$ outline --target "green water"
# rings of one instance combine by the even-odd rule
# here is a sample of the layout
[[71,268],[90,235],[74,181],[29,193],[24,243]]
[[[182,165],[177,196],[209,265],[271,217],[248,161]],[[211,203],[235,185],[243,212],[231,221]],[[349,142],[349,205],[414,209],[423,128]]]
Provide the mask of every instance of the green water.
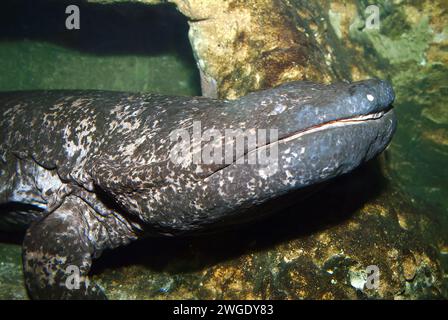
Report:
[[7,9],[0,12],[0,90],[71,89],[87,89],[154,92],[175,95],[200,95],[199,79],[187,35],[188,31],[187,21],[171,6],[159,6],[149,7],[141,4],[105,6],[77,3],[83,14],[83,27],[79,30],[65,30],[65,8],[68,4],[63,1],[40,1],[38,5],[32,5],[33,1],[7,1],[4,5]]
[[[156,92],[166,94],[191,95],[199,94],[194,84],[196,73],[195,68],[180,59],[178,55],[168,53],[163,55],[146,57],[129,55],[121,56],[98,56],[72,50],[54,44],[25,40],[25,41],[1,43],[0,58],[0,73],[3,75],[0,80],[0,87],[2,91],[15,90],[61,89],[94,89],[103,90]],[[14,75],[12,82],[7,75]]]

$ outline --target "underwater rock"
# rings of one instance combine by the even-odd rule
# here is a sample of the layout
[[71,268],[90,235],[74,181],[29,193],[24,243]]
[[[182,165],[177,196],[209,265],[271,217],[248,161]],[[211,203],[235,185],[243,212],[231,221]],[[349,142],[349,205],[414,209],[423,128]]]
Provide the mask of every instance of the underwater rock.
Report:
[[217,82],[217,97],[234,99],[250,91],[272,87],[287,81],[308,79],[320,82],[329,82],[335,78],[330,65],[326,64],[325,56],[321,49],[311,28],[306,22],[302,23],[296,9],[283,2],[270,0],[251,0],[247,1],[174,1],[181,12],[189,18],[190,29],[189,36],[197,61],[199,70]]

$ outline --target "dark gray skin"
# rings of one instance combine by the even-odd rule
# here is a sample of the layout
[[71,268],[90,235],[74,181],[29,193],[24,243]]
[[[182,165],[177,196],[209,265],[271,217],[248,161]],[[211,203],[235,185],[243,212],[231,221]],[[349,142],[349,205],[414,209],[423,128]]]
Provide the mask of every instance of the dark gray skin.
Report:
[[[31,298],[106,298],[99,286],[89,282],[87,277],[93,258],[98,257],[103,250],[118,247],[145,236],[174,235],[205,230],[221,225],[257,219],[257,210],[247,210],[289,192],[318,184],[350,171],[383,151],[390,141],[397,124],[391,105],[395,96],[391,87],[386,81],[367,80],[351,84],[343,83],[323,85],[306,82],[291,82],[272,89],[252,93],[235,101],[223,101],[200,97],[173,97],[150,94],[136,94],[100,91],[64,91],[0,93],[1,130],[0,159],[0,198],[3,225],[32,224],[27,230],[23,245],[23,260],[26,283]],[[278,153],[278,170],[266,173],[265,164],[192,164],[181,166],[172,162],[169,155],[176,141],[170,141],[170,132],[180,128],[191,130],[192,121],[201,121],[203,128],[278,129]],[[81,270],[80,288],[69,290],[65,284],[72,264]],[[262,150],[260,144],[253,150],[244,150],[248,154]]]

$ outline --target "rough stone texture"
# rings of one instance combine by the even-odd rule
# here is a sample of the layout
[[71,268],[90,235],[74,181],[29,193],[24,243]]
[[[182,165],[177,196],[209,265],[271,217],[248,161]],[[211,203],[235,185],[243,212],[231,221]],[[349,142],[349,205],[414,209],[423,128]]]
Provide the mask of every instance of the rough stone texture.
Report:
[[305,16],[310,16],[309,5],[304,6],[299,12],[291,3],[279,1],[267,0],[261,1],[257,0],[241,1],[175,1],[180,11],[191,19],[189,35],[192,46],[195,52],[199,68],[205,75],[214,79],[218,83],[218,97],[234,98],[243,95],[248,91],[271,87],[287,81],[299,79],[307,79],[322,82],[329,82],[336,75],[332,72],[331,65],[326,64],[325,53],[313,33],[313,28],[317,26],[300,19],[300,15]]

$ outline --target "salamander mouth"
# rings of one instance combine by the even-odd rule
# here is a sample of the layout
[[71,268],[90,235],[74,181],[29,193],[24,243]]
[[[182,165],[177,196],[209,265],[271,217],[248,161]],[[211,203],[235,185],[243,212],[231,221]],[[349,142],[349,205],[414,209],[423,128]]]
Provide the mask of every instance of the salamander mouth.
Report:
[[342,127],[364,123],[371,121],[379,121],[387,115],[394,111],[392,106],[388,106],[388,107],[378,112],[369,114],[352,116],[353,117],[342,118],[315,125],[302,130],[296,131],[278,138],[277,140],[269,142],[269,141],[265,144],[256,146],[256,148],[245,152],[241,157],[237,158],[231,163],[225,165],[206,177],[205,179],[207,179],[221,171],[225,170],[226,168],[235,164],[240,163],[241,158],[247,157],[249,153],[253,153],[263,149],[269,147],[274,144],[280,144],[287,143],[296,139],[298,139],[306,135],[321,131],[328,130],[334,128]]
[[[338,127],[342,127],[345,126],[364,122],[371,121],[379,120],[387,114],[392,111],[392,106],[389,106],[388,108],[378,112],[364,115],[359,115],[351,117],[338,119],[312,126],[286,135],[273,142],[272,143],[282,142],[284,143],[301,137],[302,136],[316,132]],[[265,147],[268,147],[271,143],[269,143],[262,146],[258,146],[257,149]]]

